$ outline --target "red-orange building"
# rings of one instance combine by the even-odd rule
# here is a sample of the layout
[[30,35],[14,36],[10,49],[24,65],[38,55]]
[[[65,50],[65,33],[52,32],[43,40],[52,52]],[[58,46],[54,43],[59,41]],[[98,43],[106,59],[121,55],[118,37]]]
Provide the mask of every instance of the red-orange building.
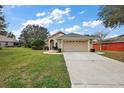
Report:
[[[122,35],[120,36],[108,39],[104,41],[103,40],[102,46],[102,50],[106,50],[115,51],[124,51],[124,35]],[[95,50],[99,50],[100,49],[98,44],[96,43],[94,43],[93,46],[94,49],[95,47]]]

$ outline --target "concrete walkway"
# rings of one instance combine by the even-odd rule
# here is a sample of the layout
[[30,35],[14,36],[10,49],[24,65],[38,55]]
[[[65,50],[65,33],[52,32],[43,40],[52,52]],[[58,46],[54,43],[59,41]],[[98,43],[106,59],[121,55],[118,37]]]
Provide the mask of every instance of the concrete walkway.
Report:
[[98,55],[94,53],[84,52],[63,52],[64,56],[69,73],[72,85],[72,87],[76,87],[81,88],[79,87],[85,88],[83,87],[93,88],[97,87],[96,88],[100,87],[105,88],[110,88],[115,87],[113,88],[120,87],[124,87],[124,63],[105,57]]

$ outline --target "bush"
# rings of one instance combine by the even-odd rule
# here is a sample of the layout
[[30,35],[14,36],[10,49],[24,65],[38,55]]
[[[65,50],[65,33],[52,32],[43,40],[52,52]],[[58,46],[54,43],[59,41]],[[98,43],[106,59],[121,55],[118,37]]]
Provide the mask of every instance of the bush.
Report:
[[90,52],[95,52],[95,49],[93,47],[91,50],[90,48]]
[[31,48],[32,46],[31,42],[26,42],[25,44],[25,48]]
[[43,50],[44,49],[45,50],[49,50],[49,47],[48,46],[44,46]]
[[32,46],[32,50],[41,50],[42,48],[43,47]]
[[2,50],[1,46],[0,49],[1,50]]
[[61,52],[61,48],[58,48],[58,52],[60,53]]
[[32,43],[32,49],[35,50],[39,50],[43,49],[44,45],[45,45],[44,41],[40,40],[34,40]]

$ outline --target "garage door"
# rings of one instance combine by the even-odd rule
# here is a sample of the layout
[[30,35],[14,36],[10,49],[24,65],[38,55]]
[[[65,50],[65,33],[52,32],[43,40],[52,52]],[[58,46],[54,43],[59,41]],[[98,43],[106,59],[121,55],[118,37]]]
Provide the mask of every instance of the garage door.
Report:
[[63,44],[64,44],[63,47],[63,51],[65,51],[70,52],[68,51],[73,52],[83,52],[88,51],[88,43],[83,41],[64,41]]

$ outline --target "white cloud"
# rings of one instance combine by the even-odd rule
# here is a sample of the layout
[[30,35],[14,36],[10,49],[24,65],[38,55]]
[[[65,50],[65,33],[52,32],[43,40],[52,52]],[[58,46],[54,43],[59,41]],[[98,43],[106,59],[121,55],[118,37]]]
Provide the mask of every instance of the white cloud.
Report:
[[17,7],[21,7],[23,5],[12,5],[9,7],[13,8]]
[[11,5],[11,8],[15,8],[15,5]]
[[62,28],[58,29],[56,29],[52,31],[50,31],[50,35],[52,35],[60,31],[64,31],[64,29]]
[[68,19],[71,20],[75,19],[75,16],[69,16]]
[[85,32],[86,32],[89,30],[87,29],[82,30]]
[[46,15],[46,13],[45,12],[41,12],[40,14],[40,12],[35,15],[38,17],[40,17],[41,15],[41,17]]
[[45,17],[41,19],[32,20],[28,20],[22,25],[27,26],[28,24],[33,25],[33,24],[36,25],[45,26],[46,27],[50,25],[51,24],[53,24],[53,21],[50,19],[46,17]]
[[93,28],[101,24],[103,22],[99,20],[95,21],[88,21],[81,23],[84,25],[82,26],[88,27],[92,27]]
[[60,23],[60,24],[66,22],[64,20],[61,20],[57,22]]
[[74,32],[80,29],[80,26],[76,25],[72,26],[74,27],[67,28],[66,27],[65,32],[70,33]]
[[[22,24],[21,28],[17,30],[13,31],[13,32],[17,37],[18,38],[23,28],[25,28],[28,24],[33,25],[38,25],[42,26],[47,27],[52,24],[56,22],[59,23],[64,23],[66,18],[67,20],[69,16],[72,20],[74,17],[72,16],[73,17],[70,16],[71,8],[66,8],[63,10],[61,10],[57,8],[58,9],[55,9],[48,13],[48,14],[47,16],[45,12],[40,12],[36,14],[37,17],[41,16],[45,16],[43,18],[31,19],[28,20],[23,23]],[[49,32],[52,34],[58,31],[62,31],[65,29],[61,28],[59,29],[54,29],[56,30]],[[72,30],[79,28],[78,26],[74,26],[74,28],[70,28],[71,31]],[[69,30],[69,29],[66,29],[66,31]],[[15,7],[14,5],[13,7]]]
[[74,33],[82,35],[84,35],[84,34],[83,30],[82,32],[75,31]]
[[111,35],[110,38],[117,37],[119,35]]
[[24,23],[21,25],[25,26],[29,25],[27,24],[34,25],[32,24],[36,25],[45,26],[46,27],[50,25],[51,24],[53,24],[53,20],[55,24],[55,22],[59,23],[63,23],[66,21],[64,20],[65,18],[63,17],[68,16],[70,15],[68,14],[72,11],[71,10],[70,8],[66,8],[63,10],[61,10],[57,8],[58,9],[55,9],[50,12],[49,12],[47,16],[44,15],[46,15],[46,13],[45,12],[41,12],[40,14],[40,12],[35,15],[37,16],[46,16],[45,17],[41,18],[40,18],[33,20],[28,20]]
[[110,31],[114,30],[112,28],[108,28],[109,32]]
[[78,31],[73,32],[79,34],[84,35],[84,33],[88,31],[88,29],[85,29],[83,30],[79,32],[80,31]]
[[18,30],[15,31],[14,29],[12,32],[16,37],[17,41],[21,33],[21,29],[20,31]]
[[106,39],[111,38],[117,37],[119,35],[114,34],[116,35],[108,35],[106,38]]
[[16,39],[18,39],[20,35],[22,30],[28,25],[30,24],[31,25],[38,25],[46,27],[50,25],[51,24],[53,24],[53,21],[48,18],[45,18],[45,17],[41,19],[32,20],[28,20],[24,23],[23,23],[19,29],[11,31],[16,35]]
[[24,28],[26,26],[22,26],[16,30],[13,30],[12,32],[16,37],[17,41],[20,36],[21,32]]
[[65,10],[61,10],[57,8],[58,9],[54,9],[50,14],[51,16],[50,17],[54,20],[59,20],[63,18],[63,16],[66,16],[64,15],[68,16],[71,11],[71,9],[69,8],[65,8]]
[[79,14],[84,14],[85,11],[81,11]]
[[55,33],[59,32],[59,31],[55,29],[56,30],[51,31],[50,34],[51,35],[55,34]]

